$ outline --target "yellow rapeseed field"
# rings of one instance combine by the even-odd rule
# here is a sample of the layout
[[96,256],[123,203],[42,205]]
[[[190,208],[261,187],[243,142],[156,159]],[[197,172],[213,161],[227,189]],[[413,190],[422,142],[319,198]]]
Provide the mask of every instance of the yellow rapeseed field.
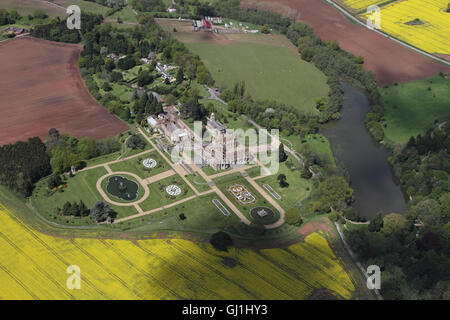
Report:
[[[306,299],[317,289],[323,289],[341,299],[350,299],[355,289],[352,282],[322,235],[315,233],[307,237],[304,242],[293,245],[286,249],[267,249],[260,252],[234,248],[225,253],[219,252],[206,243],[198,244],[185,240],[143,240],[137,241],[115,240],[79,239],[72,240],[41,234],[30,228],[0,204],[0,299],[221,299]],[[69,290],[66,286],[67,275],[66,270],[69,265],[79,266],[81,271],[81,289]]]
[[389,0],[341,0],[346,6],[353,9],[357,11],[367,10],[368,7],[372,5],[379,5]]
[[[449,0],[407,0],[403,1],[397,1],[382,7],[381,8],[381,30],[401,40],[430,53],[437,54],[450,54],[450,13],[445,12],[448,6]],[[416,24],[406,24],[406,23],[416,20]],[[361,17],[366,20],[368,18],[364,13]]]

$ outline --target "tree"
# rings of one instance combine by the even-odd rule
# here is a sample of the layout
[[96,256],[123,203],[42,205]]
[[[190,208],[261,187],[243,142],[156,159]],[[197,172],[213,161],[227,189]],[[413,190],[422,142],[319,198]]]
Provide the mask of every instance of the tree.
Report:
[[100,201],[94,204],[90,211],[90,216],[96,220],[98,222],[103,222],[107,220],[109,218],[113,219],[116,215],[116,213],[108,206],[110,205],[104,202]]
[[268,24],[264,24],[261,29],[261,33],[265,34],[269,34],[270,32],[270,28]]
[[80,155],[80,158],[85,159],[90,159],[94,157],[96,157],[100,155],[100,151],[95,140],[91,137],[81,137],[78,142],[77,146],[77,150]]
[[153,77],[150,72],[146,71],[143,71],[139,73],[137,77],[137,81],[139,86],[142,87],[146,85],[151,83],[153,81]]
[[180,67],[177,72],[176,79],[176,84],[181,84],[184,79],[184,73],[182,68]]
[[288,187],[290,185],[287,182],[287,178],[285,174],[279,174],[277,177],[278,182],[279,180],[279,186],[282,188]]
[[121,72],[113,71],[111,74],[111,81],[116,82],[122,81],[123,80],[123,76]]
[[308,166],[305,164],[302,169],[301,172],[301,177],[305,179],[310,179],[312,176],[312,174]]
[[12,190],[17,192],[25,196],[29,196],[33,188],[35,182],[48,175],[51,173],[50,160],[44,144],[38,137],[28,139],[28,142],[18,142],[14,144],[8,144],[0,147],[0,183]]
[[284,144],[280,143],[279,148],[279,159],[280,163],[286,161],[288,157],[284,149]]
[[233,241],[231,237],[226,233],[222,231],[218,231],[211,236],[210,241],[211,245],[218,250],[223,251],[227,251],[228,247],[233,245]]
[[90,210],[89,209],[81,199],[78,205],[79,213],[80,216],[85,217],[89,215],[90,214]]
[[302,222],[301,214],[299,209],[295,208],[290,208],[285,211],[285,222],[291,225],[299,226]]
[[368,231],[373,232],[379,232],[383,226],[383,216],[381,212],[380,212],[375,215],[375,216],[370,222],[368,226]]
[[393,235],[399,235],[405,230],[407,226],[407,222],[406,218],[402,215],[397,213],[392,213],[387,215],[386,215],[383,220],[383,226],[381,230],[384,234],[388,236]]
[[57,175],[51,175],[48,181],[48,188],[51,189],[55,188],[62,184],[62,181],[59,175],[55,174]]
[[105,69],[109,72],[111,72],[115,67],[115,63],[113,59],[109,58],[108,57],[105,61]]
[[146,145],[146,142],[142,139],[140,135],[134,134],[128,138],[127,141],[127,146],[132,149],[138,149],[136,148],[143,149],[144,149]]
[[337,205],[339,201],[343,201],[347,203],[351,202],[353,198],[353,189],[350,188],[347,181],[341,176],[333,175],[322,182],[319,186],[318,191],[318,195],[320,199],[324,206],[331,209]]

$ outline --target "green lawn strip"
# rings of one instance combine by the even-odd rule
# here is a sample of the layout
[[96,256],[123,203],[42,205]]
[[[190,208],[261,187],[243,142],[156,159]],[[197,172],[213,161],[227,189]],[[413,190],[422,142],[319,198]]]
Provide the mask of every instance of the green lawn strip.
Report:
[[[250,215],[250,210],[255,207],[262,206],[267,207],[273,210],[275,214],[272,220],[265,223],[268,224],[276,222],[279,218],[279,212],[260,194],[254,188],[240,173],[236,173],[214,179],[215,184],[236,207],[250,220],[253,221],[253,219]],[[256,198],[256,202],[248,205],[243,205],[227,190],[227,186],[231,185],[233,184],[240,184],[245,186],[249,192],[253,194]]]
[[356,224],[348,222],[346,222],[345,225],[347,227],[343,227],[345,226],[341,224],[341,229],[344,230],[351,230],[349,231],[358,230],[366,230],[367,232],[368,224]]
[[[133,173],[139,176],[140,178],[145,179],[171,169],[170,165],[165,161],[157,151],[153,151],[143,155],[127,160],[122,161],[109,165],[113,172],[128,172]],[[146,169],[142,163],[142,161],[147,158],[151,158],[157,161],[156,167],[150,169]]]
[[312,112],[317,112],[315,108],[315,100],[320,97],[327,96],[328,88],[325,75],[311,64],[299,59],[297,52],[291,48],[282,47],[260,43],[252,43],[243,41],[224,45],[213,43],[187,42],[186,44],[189,49],[200,56],[202,60],[211,72],[218,85],[225,85],[231,88],[237,81],[245,80],[247,91],[254,97],[261,99],[271,99],[294,106],[300,110]]
[[200,192],[204,192],[210,190],[211,188],[203,178],[202,176],[196,173],[192,174],[189,174],[184,177]]
[[135,23],[137,22],[137,17],[134,13],[130,8],[125,7],[125,8],[122,9],[114,13],[113,15],[107,16],[107,19],[112,19],[117,20],[117,18],[120,18],[121,21],[123,21]]
[[86,162],[86,166],[87,168],[92,166],[97,165],[108,162],[116,160],[120,155],[120,151],[105,155],[104,155],[94,158],[84,161]]
[[118,215],[114,218],[117,219],[133,215],[138,214],[138,213],[137,209],[133,206],[127,206],[125,207],[109,204],[110,208],[114,210],[117,214]]
[[245,170],[250,177],[252,178],[257,177],[261,175],[261,167],[259,166],[255,166],[257,167],[253,167],[249,169]]
[[[281,196],[281,200],[274,199],[285,209],[296,207],[300,207],[301,201],[307,198],[310,194],[311,190],[311,186],[309,181],[301,178],[299,169],[292,171],[287,167],[285,163],[281,163],[278,171],[276,174],[255,180],[269,195],[271,195],[269,191],[262,185],[267,184],[276,192]],[[287,178],[288,187],[281,188],[277,179],[279,174],[285,174]]]
[[210,95],[208,91],[204,86],[204,85],[199,84],[197,81],[191,81],[190,86],[192,88],[197,88],[199,91],[200,98],[208,98]]
[[[152,210],[160,207],[166,205],[176,202],[190,196],[194,195],[193,191],[179,175],[175,175],[150,184],[148,185],[150,190],[150,194],[148,198],[139,205],[144,212]],[[170,196],[166,191],[166,187],[170,185],[177,185],[181,190],[181,194],[177,196]]]
[[[122,222],[118,223],[116,227],[125,228],[137,228],[134,230],[155,229],[163,229],[167,228],[175,230],[185,230],[211,233],[215,232],[219,229],[227,228],[241,223],[238,218],[215,193],[202,196],[176,206],[169,208],[160,210],[154,213]],[[212,202],[213,198],[219,200],[230,213],[230,216],[225,216]],[[180,214],[184,214],[186,218],[184,221],[179,219]]]
[[281,142],[285,143],[288,147],[292,147],[282,139],[285,139],[289,141],[293,144],[295,151],[301,154],[302,152],[302,148],[306,143],[310,144],[314,151],[318,153],[324,153],[328,155],[333,164],[335,164],[335,160],[331,148],[329,140],[324,136],[320,134],[310,134],[305,136],[305,143],[302,142],[300,136],[296,135],[287,136],[281,135],[280,138]]
[[449,105],[450,97],[450,78],[446,79],[439,76],[429,78],[396,85],[381,89],[382,98],[384,107],[384,120],[385,125],[384,132],[387,139],[394,142],[401,143],[406,143],[411,136],[423,135],[427,129],[442,122],[450,119],[450,109]]
[[57,16],[62,17],[66,17],[65,10],[52,5],[49,5],[44,2],[34,1],[28,1],[6,0],[2,0],[0,3],[0,8],[5,9],[8,11],[16,10],[21,15],[34,14],[35,10],[39,9],[44,11],[48,15],[51,17],[55,17]]
[[121,203],[130,203],[135,202],[141,199],[145,192],[143,187],[136,179],[131,176],[124,174],[117,174],[117,176],[120,176],[125,178],[134,182],[138,185],[138,194],[136,198],[130,201],[127,201],[120,198],[112,194],[107,191],[107,187],[109,179],[115,175],[106,178],[102,181],[101,186],[104,191],[111,200],[114,201]]
[[53,2],[55,2],[60,5],[66,7],[70,5],[76,5],[80,7],[82,13],[83,12],[88,12],[105,16],[107,12],[107,11],[111,9],[106,6],[101,5],[95,2],[79,0],[57,0]]
[[214,170],[211,166],[206,166],[202,168],[202,170],[205,174],[209,176],[212,175],[219,173],[228,171],[232,169],[231,167],[227,169]]
[[89,224],[90,219],[86,218],[85,219],[74,217],[58,216],[54,218],[55,214],[55,210],[57,207],[62,208],[67,201],[79,203],[81,199],[90,209],[96,201],[104,201],[96,189],[96,183],[99,178],[107,173],[106,169],[102,167],[78,173],[73,178],[67,178],[66,183],[67,187],[61,187],[62,192],[57,191],[49,197],[46,194],[48,178],[44,178],[38,182],[31,198],[33,205],[40,214],[50,221],[63,224],[66,224],[66,220],[70,224]]

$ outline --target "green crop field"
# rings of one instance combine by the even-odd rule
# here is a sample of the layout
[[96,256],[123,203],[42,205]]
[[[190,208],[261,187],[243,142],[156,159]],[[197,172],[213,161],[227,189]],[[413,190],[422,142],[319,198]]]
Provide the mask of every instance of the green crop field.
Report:
[[199,43],[191,42],[186,44],[190,50],[199,55],[211,72],[218,85],[233,86],[237,81],[244,80],[249,93],[256,99],[271,99],[288,104],[305,111],[315,111],[315,99],[327,95],[328,89],[325,76],[311,64],[301,60],[298,54],[293,49],[260,43],[240,42],[224,45],[216,43]]
[[394,142],[401,143],[406,143],[411,136],[416,136],[423,133],[429,128],[442,122],[450,119],[450,108],[449,104],[450,98],[450,80],[439,76],[415,81],[388,87],[381,90],[385,111],[385,122],[386,126],[384,130],[386,138]]

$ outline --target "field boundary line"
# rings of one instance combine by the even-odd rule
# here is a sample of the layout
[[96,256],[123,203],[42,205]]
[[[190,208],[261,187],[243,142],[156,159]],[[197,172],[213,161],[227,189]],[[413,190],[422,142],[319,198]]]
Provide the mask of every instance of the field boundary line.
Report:
[[371,29],[364,23],[338,4],[331,0],[324,0],[329,4],[346,16],[348,18],[360,25],[380,35],[401,45],[407,48],[434,60],[450,67],[450,62],[446,61],[446,60],[433,55],[425,51],[400,40],[393,36],[382,31],[375,29]]

